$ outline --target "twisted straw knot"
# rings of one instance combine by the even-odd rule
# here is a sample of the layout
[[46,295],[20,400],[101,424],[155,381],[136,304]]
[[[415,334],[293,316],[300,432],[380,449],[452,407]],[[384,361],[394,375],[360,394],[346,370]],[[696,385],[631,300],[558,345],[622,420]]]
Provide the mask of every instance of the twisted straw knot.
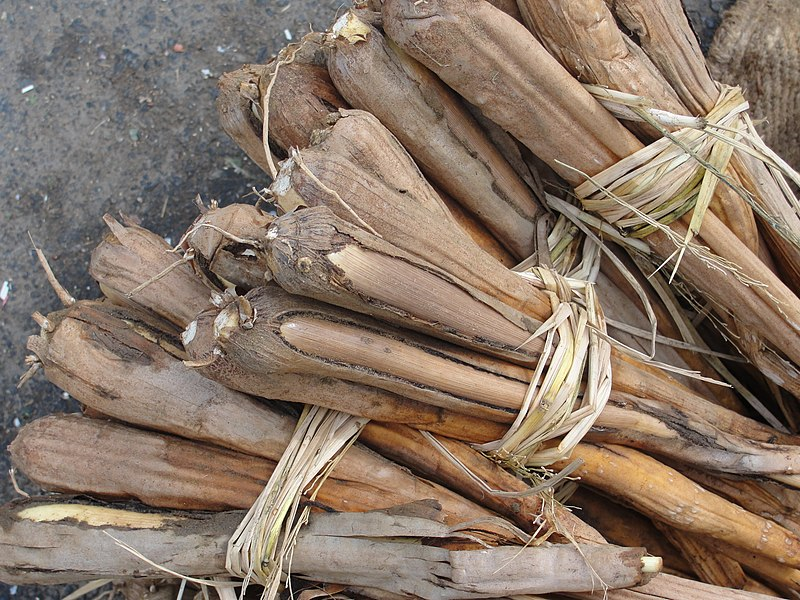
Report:
[[571,302],[574,298],[574,294],[573,289],[568,279],[559,273],[553,270],[543,266],[531,267],[530,272],[536,276],[541,280],[542,289],[555,295],[560,302]]

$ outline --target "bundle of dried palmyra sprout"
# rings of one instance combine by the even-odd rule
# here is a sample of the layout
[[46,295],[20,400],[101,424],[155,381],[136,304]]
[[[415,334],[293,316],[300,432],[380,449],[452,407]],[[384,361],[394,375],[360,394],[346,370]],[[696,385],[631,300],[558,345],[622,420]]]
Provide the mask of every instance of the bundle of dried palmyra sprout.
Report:
[[221,78],[219,108],[223,127],[273,180],[256,205],[206,206],[174,251],[147,229],[105,217],[111,232],[94,252],[90,269],[106,299],[77,302],[61,290],[65,310],[36,318],[42,333],[29,339],[30,365],[83,403],[86,414],[50,416],[26,426],[10,448],[15,465],[44,489],[70,494],[23,500],[4,507],[0,578],[18,583],[177,577],[227,599],[257,583],[268,597],[308,580],[339,597],[711,599],[797,595],[800,585],[800,410],[800,217],[787,180],[800,178],[757,138],[739,90],[712,82],[678,0],[497,0],[389,0],[348,11],[324,34],[311,34],[264,66],[250,65]]

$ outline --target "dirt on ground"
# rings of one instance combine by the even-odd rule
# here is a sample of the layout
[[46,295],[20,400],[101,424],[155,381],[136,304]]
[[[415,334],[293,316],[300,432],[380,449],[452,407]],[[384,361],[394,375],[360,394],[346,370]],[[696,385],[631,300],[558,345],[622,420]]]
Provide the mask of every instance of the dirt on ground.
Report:
[[[87,273],[89,254],[104,234],[103,213],[138,216],[143,225],[174,242],[195,216],[194,197],[228,203],[241,199],[268,182],[218,127],[214,107],[217,76],[246,62],[264,62],[288,42],[313,28],[323,29],[343,7],[342,0],[242,0],[220,3],[185,0],[121,1],[85,0],[69,2],[4,0],[0,5],[0,176],[3,186],[0,198],[0,353],[0,503],[17,496],[7,475],[9,463],[5,449],[20,427],[45,414],[78,410],[76,402],[38,376],[20,391],[15,385],[24,370],[25,338],[37,331],[30,315],[34,310],[46,314],[61,307],[35,259],[31,239],[44,250],[61,284],[76,298],[96,298],[100,292]],[[690,13],[707,42],[721,12],[732,0],[690,1]],[[0,599],[62,597],[70,588],[17,587],[0,584]],[[20,476],[20,487],[35,494],[36,488]]]

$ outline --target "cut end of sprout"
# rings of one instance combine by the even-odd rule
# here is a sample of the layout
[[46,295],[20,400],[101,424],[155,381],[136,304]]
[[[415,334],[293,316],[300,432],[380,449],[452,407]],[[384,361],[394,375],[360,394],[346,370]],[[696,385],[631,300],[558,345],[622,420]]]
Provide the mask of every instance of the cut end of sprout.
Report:
[[641,558],[642,566],[642,573],[657,573],[661,572],[663,565],[663,558],[656,556],[646,556]]

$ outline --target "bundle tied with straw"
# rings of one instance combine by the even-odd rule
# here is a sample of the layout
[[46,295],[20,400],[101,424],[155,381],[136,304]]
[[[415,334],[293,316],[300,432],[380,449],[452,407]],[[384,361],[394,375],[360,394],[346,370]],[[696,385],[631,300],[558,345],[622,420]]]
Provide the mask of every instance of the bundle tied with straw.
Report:
[[[509,131],[572,185],[578,186],[643,148],[642,144],[617,121],[520,24],[482,0],[440,0],[417,4],[403,0],[390,0],[383,5],[383,25],[388,35],[403,49],[436,73],[465,98],[477,104],[487,116]],[[702,293],[712,298],[719,313],[732,320],[743,341],[743,351],[772,382],[793,394],[797,391],[798,375],[797,299],[791,288],[771,270],[771,257],[759,255],[763,247],[738,234],[734,223],[723,220],[728,206],[742,201],[726,187],[733,180],[717,185],[716,167],[700,156],[699,162],[710,172],[699,180],[690,172],[688,187],[683,179],[673,191],[703,190],[704,195],[715,188],[724,198],[733,197],[718,216],[712,211],[694,211],[703,222],[702,240],[717,257],[722,268],[709,268],[703,252],[683,252],[680,273]],[[685,216],[669,226],[661,225],[645,239],[655,261],[678,257],[698,227]],[[764,192],[759,201],[790,228],[793,204]],[[713,161],[727,162],[732,145],[743,152],[742,163],[752,158],[737,140],[723,131],[723,145],[706,144],[708,153],[715,147]],[[541,118],[518,119],[519,106],[536,115]],[[497,81],[501,81],[507,92],[501,95],[491,93]],[[707,126],[702,138],[721,138],[712,128]],[[735,115],[741,102],[733,102],[729,111]],[[770,166],[777,168],[776,160],[766,159]],[[667,199],[662,198],[656,205],[660,209]]]
[[[20,551],[0,560],[0,574],[27,564],[26,581],[64,566],[66,578],[159,573],[216,578],[222,598],[256,583],[273,599],[289,574],[330,583],[367,597],[478,598],[557,593],[589,598],[601,590],[611,598],[757,598],[751,591],[790,594],[796,586],[800,540],[793,515],[800,462],[797,437],[748,418],[736,398],[715,405],[712,381],[686,385],[688,360],[667,366],[654,361],[658,313],[673,317],[687,353],[705,349],[723,370],[732,350],[720,338],[702,339],[667,289],[646,283],[646,265],[675,253],[677,274],[707,293],[755,366],[792,392],[798,343],[789,335],[784,353],[778,353],[781,319],[796,323],[792,287],[779,280],[791,253],[771,255],[756,226],[777,196],[748,203],[736,194],[772,190],[746,158],[769,156],[749,132],[744,100],[735,88],[691,104],[691,87],[676,84],[688,71],[665,67],[675,57],[641,35],[640,46],[618,32],[610,11],[644,22],[670,11],[631,0],[549,3],[470,0],[386,0],[341,16],[328,34],[313,34],[284,50],[268,66],[250,65],[222,79],[218,104],[225,129],[274,181],[256,206],[200,207],[202,214],[171,251],[151,232],[106,218],[112,234],[94,251],[91,270],[108,300],[81,303],[62,293],[65,311],[35,317],[42,331],[29,340],[31,375],[38,369],[85,404],[87,415],[52,416],[23,428],[11,451],[16,465],[49,490],[146,503],[160,509],[237,510],[222,517],[149,514],[56,500],[2,508],[3,538]],[[670,565],[713,586],[662,575],[631,532],[619,534],[631,548],[617,548],[563,507],[577,472],[590,487],[631,507],[648,530],[669,538]],[[614,303],[637,297],[646,306],[613,313],[636,321],[628,348],[610,338],[603,309],[605,290]],[[69,557],[57,548],[27,548],[30,533],[103,548],[103,557]],[[576,188],[583,206],[543,188],[538,159]],[[581,37],[571,25],[590,22],[596,11],[606,16]],[[635,248],[644,260],[604,246],[611,242]],[[635,89],[616,91],[609,81],[627,77]],[[265,199],[277,207],[277,218],[258,208]],[[189,543],[207,544],[194,562]],[[651,335],[650,351],[635,336]]]

